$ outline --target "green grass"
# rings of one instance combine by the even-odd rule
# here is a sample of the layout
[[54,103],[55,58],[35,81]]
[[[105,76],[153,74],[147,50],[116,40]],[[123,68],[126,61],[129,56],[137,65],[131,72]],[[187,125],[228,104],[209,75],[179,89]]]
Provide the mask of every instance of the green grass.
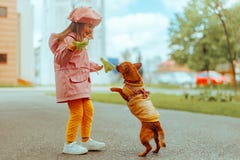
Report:
[[[217,115],[221,115],[240,118],[240,102],[239,97],[235,98],[233,101],[227,102],[216,102],[200,101],[195,98],[191,99],[186,99],[182,96],[173,95],[161,94],[151,94],[151,99],[155,107],[163,109],[179,110],[200,113]],[[108,103],[126,104],[126,102],[121,98],[119,94],[115,93],[92,93],[92,97],[93,101],[103,102]]]

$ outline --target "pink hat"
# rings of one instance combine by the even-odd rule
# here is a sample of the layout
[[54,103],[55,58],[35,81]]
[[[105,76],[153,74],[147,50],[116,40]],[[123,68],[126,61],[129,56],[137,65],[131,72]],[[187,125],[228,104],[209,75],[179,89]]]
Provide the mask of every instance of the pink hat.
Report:
[[84,23],[92,24],[93,26],[97,26],[101,21],[102,20],[102,16],[90,7],[78,7],[80,8],[75,8],[70,14],[68,18],[69,19],[73,22]]

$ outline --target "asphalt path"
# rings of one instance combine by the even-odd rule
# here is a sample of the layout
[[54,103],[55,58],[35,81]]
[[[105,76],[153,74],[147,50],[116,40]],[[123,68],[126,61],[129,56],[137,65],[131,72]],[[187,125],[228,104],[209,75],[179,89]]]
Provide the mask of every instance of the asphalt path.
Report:
[[69,113],[66,104],[59,104],[55,103],[55,97],[51,96],[48,91],[42,90],[20,89],[0,89],[0,160],[95,160],[240,160],[240,119],[236,118],[200,114],[167,110],[159,110],[160,114],[160,120],[165,131],[166,137],[167,148],[163,149],[157,154],[149,153],[146,157],[142,158],[137,156],[139,152],[143,151],[144,149],[139,140],[140,122],[131,114],[126,105],[107,104],[94,102],[95,112],[92,133],[92,138],[100,141],[104,141],[107,146],[105,151],[97,152],[90,152],[84,155],[71,155],[63,154],[62,150],[65,139],[65,129]]

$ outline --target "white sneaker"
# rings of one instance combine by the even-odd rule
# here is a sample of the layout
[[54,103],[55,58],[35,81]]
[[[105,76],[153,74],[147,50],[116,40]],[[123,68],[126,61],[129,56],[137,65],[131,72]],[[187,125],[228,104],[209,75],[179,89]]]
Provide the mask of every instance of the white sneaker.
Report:
[[84,154],[88,152],[88,150],[84,147],[81,146],[76,143],[78,142],[73,142],[69,144],[64,144],[63,153],[70,154]]
[[99,150],[104,150],[105,148],[105,143],[96,141],[90,138],[87,142],[81,142],[81,145],[89,150],[96,150],[94,151]]

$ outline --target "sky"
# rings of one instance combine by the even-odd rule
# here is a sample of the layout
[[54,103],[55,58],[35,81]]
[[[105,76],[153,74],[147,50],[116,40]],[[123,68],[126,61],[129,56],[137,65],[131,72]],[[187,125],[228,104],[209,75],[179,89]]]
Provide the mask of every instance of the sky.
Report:
[[[129,50],[133,54],[133,58],[137,56],[136,52],[132,51],[135,48],[139,48],[138,49],[141,54],[142,60],[146,61],[154,59],[158,62],[164,61],[168,59],[170,51],[168,47],[169,42],[168,31],[169,24],[175,13],[181,13],[189,0],[122,0],[118,1],[112,0],[104,0],[105,4],[105,12],[104,17],[106,29],[106,56],[119,58],[124,51]],[[235,2],[240,0],[227,0],[229,4],[233,4]],[[40,2],[35,0],[30,0],[35,3]]]
[[[150,59],[154,59],[160,61],[164,61],[168,59],[170,51],[168,48],[169,41],[168,32],[168,28],[171,20],[174,16],[175,13],[179,13],[183,12],[184,8],[189,0],[123,0],[119,1],[109,0],[105,0],[105,14],[106,26],[107,56],[113,57],[117,57],[127,49],[131,50],[133,48],[137,47],[140,51],[144,61],[146,61]],[[228,6],[240,0],[227,0]]]
[[188,0],[126,0],[122,0],[115,3],[111,0],[106,0],[105,2],[106,8],[105,15],[106,27],[107,55],[111,57],[117,57],[127,49],[131,51],[132,49],[137,47],[139,50],[143,59],[144,60],[155,59],[159,59],[159,61],[163,61],[168,59],[169,50],[168,47],[168,29],[170,21],[173,17],[175,13],[179,13],[183,11],[183,7],[186,6]]

